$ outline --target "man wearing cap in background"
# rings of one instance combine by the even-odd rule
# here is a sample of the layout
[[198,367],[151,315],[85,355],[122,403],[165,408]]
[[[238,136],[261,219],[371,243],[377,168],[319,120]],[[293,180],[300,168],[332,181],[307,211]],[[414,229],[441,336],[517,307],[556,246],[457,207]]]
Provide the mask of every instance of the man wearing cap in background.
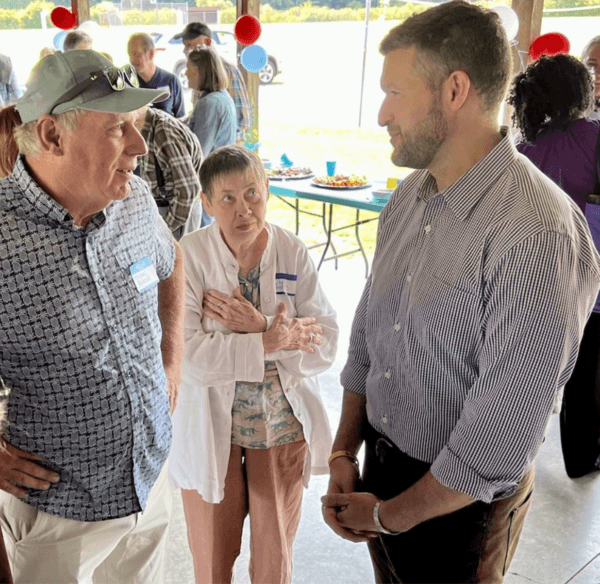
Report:
[[146,184],[131,172],[147,147],[134,125],[139,108],[166,96],[161,90],[137,89],[135,75],[130,78],[94,51],[72,51],[48,56],[36,65],[16,109],[23,123],[13,132],[20,152],[12,174],[0,181],[0,374],[12,391],[8,408],[8,427],[0,444],[0,520],[15,581],[54,583],[77,582],[162,583],[166,532],[171,504],[164,466],[171,442],[170,411],[174,408],[179,385],[183,338],[183,278],[181,253],[156,208]]
[[[249,131],[251,124],[251,108],[249,99],[244,81],[237,67],[233,64],[224,59],[221,59],[229,79],[229,86],[228,91],[233,100],[236,108],[237,120],[237,138],[238,142],[242,141],[247,131]],[[203,46],[207,46],[211,47],[213,42],[211,29],[205,24],[198,22],[192,22],[187,24],[182,33],[174,36],[174,39],[182,38],[184,46],[184,52],[187,56],[190,51]]]
[[127,47],[130,62],[136,70],[140,87],[147,88],[168,90],[171,94],[167,99],[153,104],[155,108],[160,109],[178,118],[184,117],[185,109],[182,86],[177,76],[154,65],[155,47],[152,37],[146,33],[136,33],[130,36]]

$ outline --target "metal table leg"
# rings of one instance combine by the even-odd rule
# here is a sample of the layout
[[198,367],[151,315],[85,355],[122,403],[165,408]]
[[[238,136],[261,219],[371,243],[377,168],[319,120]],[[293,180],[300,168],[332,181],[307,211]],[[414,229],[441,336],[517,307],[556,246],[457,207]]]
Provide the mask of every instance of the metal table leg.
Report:
[[[326,213],[326,206],[327,205],[323,204],[323,225],[326,232],[327,238],[325,245],[325,247],[318,265],[317,270],[319,270],[322,264],[325,259],[327,252],[331,243],[332,225],[332,204],[329,205],[329,211],[328,228],[325,223],[326,219],[325,217]],[[332,244],[332,249],[334,249],[334,253],[336,252]],[[336,259],[336,270],[337,268],[337,257]]]

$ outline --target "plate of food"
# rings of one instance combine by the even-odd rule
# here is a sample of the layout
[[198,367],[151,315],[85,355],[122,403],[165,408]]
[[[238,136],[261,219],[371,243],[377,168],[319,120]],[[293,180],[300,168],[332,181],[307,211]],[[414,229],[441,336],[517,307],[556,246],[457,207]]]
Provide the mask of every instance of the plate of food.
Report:
[[312,177],[314,174],[310,168],[306,167],[280,167],[276,168],[271,168],[266,170],[267,178],[274,180],[298,180]]
[[316,186],[333,189],[362,189],[371,186],[371,185],[365,176],[337,174],[333,176],[327,176],[317,177],[313,179],[312,183]]

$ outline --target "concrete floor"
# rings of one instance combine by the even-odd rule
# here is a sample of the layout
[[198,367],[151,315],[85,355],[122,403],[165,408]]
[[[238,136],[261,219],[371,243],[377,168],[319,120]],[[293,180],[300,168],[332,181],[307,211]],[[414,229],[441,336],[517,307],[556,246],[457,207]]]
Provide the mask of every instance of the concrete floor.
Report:
[[[532,503],[517,552],[505,580],[505,584],[600,584],[600,473],[575,480],[568,479],[563,466],[557,417],[553,416],[546,438],[536,460],[536,484]],[[294,584],[367,584],[374,581],[366,544],[354,544],[339,538],[322,522],[319,497],[327,491],[327,476],[315,476],[304,496],[302,517],[294,549]],[[339,382],[339,374],[345,361],[352,318],[364,284],[364,264],[361,259],[343,258],[335,272],[332,262],[325,263],[321,271],[322,286],[337,312],[340,329],[340,344],[336,364],[320,380],[322,394],[334,433],[339,419],[342,392]],[[194,584],[191,556],[187,544],[185,525],[179,492],[173,491],[174,512],[169,534],[166,584]],[[236,564],[235,582],[241,584],[248,584],[248,525],[246,525],[242,553]]]

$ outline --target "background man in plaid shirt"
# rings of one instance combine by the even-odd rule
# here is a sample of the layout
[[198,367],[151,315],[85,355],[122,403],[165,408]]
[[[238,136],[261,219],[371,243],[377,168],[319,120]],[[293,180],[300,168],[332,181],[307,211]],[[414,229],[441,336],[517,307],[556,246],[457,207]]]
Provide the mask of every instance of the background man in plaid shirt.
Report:
[[210,217],[204,214],[199,196],[200,190],[199,171],[203,158],[201,146],[196,136],[187,126],[166,112],[152,107],[147,107],[145,115],[139,117],[136,124],[148,147],[148,152],[144,157],[140,157],[140,165],[136,171],[148,184],[163,218],[176,239],[211,222]]

